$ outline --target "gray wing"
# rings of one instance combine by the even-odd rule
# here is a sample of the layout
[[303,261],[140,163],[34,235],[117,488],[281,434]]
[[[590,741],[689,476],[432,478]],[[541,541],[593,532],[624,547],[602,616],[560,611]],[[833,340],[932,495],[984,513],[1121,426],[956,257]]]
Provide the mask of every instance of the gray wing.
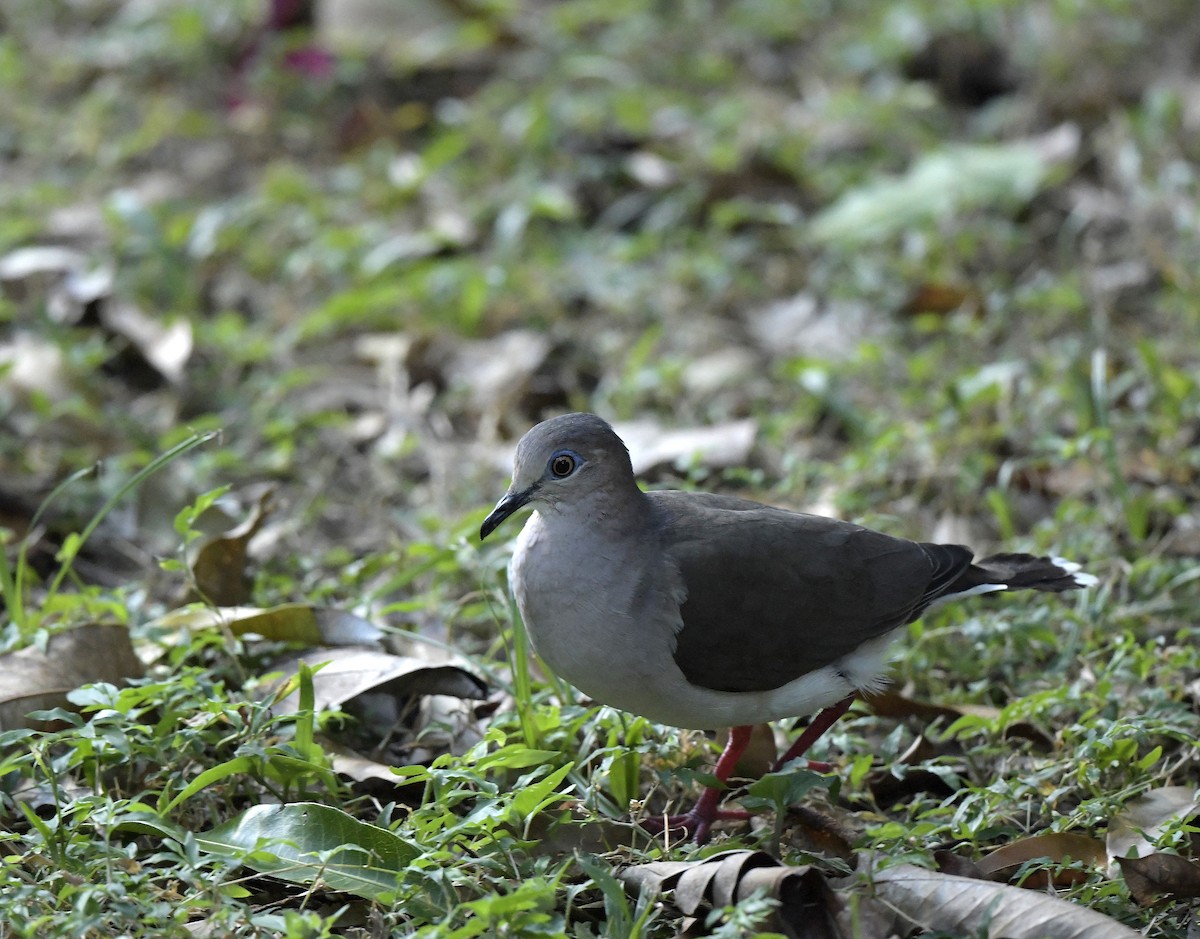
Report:
[[710,689],[737,692],[769,690],[836,661],[869,639],[883,635],[911,621],[969,567],[973,553],[964,547],[923,544],[893,537],[839,520],[793,513],[726,496],[677,492],[649,492],[664,551],[681,570],[687,589],[674,659],[690,682]]

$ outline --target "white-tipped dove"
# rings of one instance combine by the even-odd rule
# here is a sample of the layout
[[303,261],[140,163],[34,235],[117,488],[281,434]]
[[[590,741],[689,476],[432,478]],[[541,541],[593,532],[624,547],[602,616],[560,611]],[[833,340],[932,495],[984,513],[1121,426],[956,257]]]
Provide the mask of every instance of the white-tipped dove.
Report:
[[[517,539],[508,577],[534,648],[551,669],[596,701],[666,724],[695,729],[733,728],[714,773],[724,783],[750,739],[750,724],[819,712],[777,766],[801,756],[849,707],[854,695],[883,685],[890,640],[934,602],[989,592],[1026,589],[1060,592],[1096,582],[1071,561],[1023,554],[997,554],[975,563],[968,547],[911,542],[843,521],[792,512],[725,495],[638,489],[625,445],[608,424],[593,414],[573,413],[541,422],[522,437],[515,454],[512,485],[480,527],[483,539],[523,505],[536,508]],[[701,842],[716,819],[747,817],[745,812],[719,811],[720,790],[711,788],[689,812],[649,827],[681,827]]]

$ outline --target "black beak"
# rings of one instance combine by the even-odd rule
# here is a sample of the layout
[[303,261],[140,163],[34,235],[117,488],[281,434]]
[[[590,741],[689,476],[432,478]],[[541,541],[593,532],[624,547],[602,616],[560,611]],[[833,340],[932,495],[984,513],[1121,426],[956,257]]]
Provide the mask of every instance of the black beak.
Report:
[[480,529],[480,540],[484,539],[506,519],[530,501],[533,495],[534,486],[518,492],[509,492],[498,502],[493,510],[484,520]]

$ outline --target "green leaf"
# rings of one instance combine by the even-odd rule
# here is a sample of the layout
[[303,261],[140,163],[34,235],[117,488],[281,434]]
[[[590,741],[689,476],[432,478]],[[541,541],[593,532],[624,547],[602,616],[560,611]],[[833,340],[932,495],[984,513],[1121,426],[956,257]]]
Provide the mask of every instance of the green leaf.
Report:
[[781,810],[802,801],[811,789],[831,785],[831,778],[808,770],[788,770],[783,772],[766,774],[748,787],[747,794],[741,801],[747,809],[772,809]]
[[81,537],[78,533],[71,532],[64,539],[61,547],[55,556],[55,560],[62,564],[70,564],[78,554],[83,544]]
[[479,759],[476,765],[479,770],[506,768],[516,769],[549,764],[555,761],[560,755],[557,751],[536,749],[516,746],[506,746]]
[[626,750],[612,755],[607,768],[608,785],[614,799],[619,806],[625,806],[637,797],[640,778],[641,754],[635,750]]
[[206,511],[221,497],[230,491],[231,487],[227,484],[212,489],[198,496],[191,505],[186,506],[176,514],[173,524],[175,532],[182,537],[186,538],[190,535],[199,535],[193,531],[196,520]]
[[315,695],[313,678],[314,669],[307,663],[302,660],[299,664],[298,680],[299,684],[299,706],[296,713],[294,747],[303,759],[311,761],[323,752],[314,743],[314,705]]
[[1000,145],[954,146],[923,155],[904,175],[877,179],[846,193],[813,219],[809,233],[819,242],[835,242],[851,246],[879,241],[910,228],[937,221],[974,208],[993,206],[1010,207],[1024,203],[1040,190],[1052,165],[1035,144],[1026,140]]
[[573,767],[575,763],[568,763],[539,781],[522,787],[514,796],[512,806],[522,819],[528,818],[538,813],[542,809],[564,797],[564,794],[555,792],[557,787]]
[[182,802],[214,783],[233,775],[244,774],[252,772],[258,764],[258,760],[249,756],[241,756],[210,768],[199,775],[168,803],[160,808],[160,812],[165,815]]
[[421,853],[419,846],[383,828],[365,823],[338,809],[316,803],[306,802],[283,805],[257,805],[218,827],[197,835],[197,843],[207,852],[237,860],[254,870],[305,886],[320,881],[330,888],[381,901],[395,896],[400,875]]
[[[71,534],[65,539],[59,556],[60,566],[48,589],[48,599],[56,594],[62,582],[71,570],[74,558],[96,529],[110,513],[124,496],[135,490],[148,478],[184,454],[218,436],[217,431],[193,434],[156,457],[117,489],[95,513],[81,532]],[[61,490],[60,486],[46,499],[45,505]]]

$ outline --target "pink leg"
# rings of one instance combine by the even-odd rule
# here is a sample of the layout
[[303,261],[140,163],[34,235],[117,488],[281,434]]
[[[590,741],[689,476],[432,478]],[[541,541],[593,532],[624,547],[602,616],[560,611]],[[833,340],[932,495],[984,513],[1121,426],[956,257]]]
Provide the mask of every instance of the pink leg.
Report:
[[[751,814],[743,810],[720,810],[718,806],[725,789],[711,787],[706,789],[691,810],[684,814],[646,819],[641,825],[653,834],[661,834],[668,830],[682,829],[687,837],[692,837],[699,845],[707,841],[713,822],[720,820],[747,820]],[[800,757],[849,709],[854,699],[852,695],[820,711],[797,740],[774,766],[772,771],[779,771],[791,761]],[[729,739],[713,773],[722,783],[726,782],[749,743],[752,731],[751,726],[738,726],[731,729]],[[808,761],[809,768],[818,771],[829,771],[829,764]]]
[[[839,718],[847,712],[853,702],[855,696],[851,695],[846,698],[821,710],[808,725],[802,734],[775,765],[772,771],[778,771],[791,761],[804,755],[807,751],[822,735],[828,731]],[[810,761],[810,768],[827,768],[827,764],[817,764]]]
[[[690,811],[681,815],[651,818],[642,822],[643,827],[653,834],[660,834],[668,830],[681,828],[700,845],[707,840],[712,823],[718,820],[747,820],[751,815],[743,810],[722,810],[717,807],[725,790],[717,787],[708,787]],[[714,774],[722,783],[726,782],[750,741],[752,726],[738,726],[731,729],[728,742],[715,767]]]

